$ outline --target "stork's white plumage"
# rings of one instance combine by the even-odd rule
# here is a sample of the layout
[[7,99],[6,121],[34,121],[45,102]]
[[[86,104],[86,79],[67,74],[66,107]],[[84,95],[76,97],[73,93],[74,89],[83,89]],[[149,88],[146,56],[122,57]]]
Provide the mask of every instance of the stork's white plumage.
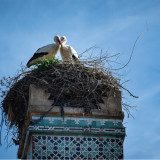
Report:
[[29,61],[28,60],[27,67],[29,67],[37,63],[38,60],[42,58],[43,59],[48,58],[46,57],[51,58],[56,55],[60,47],[61,41],[60,42],[60,38],[57,34],[54,38],[55,44],[50,44],[40,48],[36,51],[30,60]]
[[74,63],[79,63],[79,57],[77,53],[71,46],[67,45],[66,46],[67,38],[64,36],[62,36],[61,39],[61,45],[60,50],[61,56],[63,60],[63,62],[71,63],[76,64]]

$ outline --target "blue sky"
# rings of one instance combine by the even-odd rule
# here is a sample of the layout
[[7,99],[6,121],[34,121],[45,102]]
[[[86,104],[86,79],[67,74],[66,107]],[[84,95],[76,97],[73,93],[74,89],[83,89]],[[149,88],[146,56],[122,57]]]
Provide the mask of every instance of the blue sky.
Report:
[[[122,76],[120,77],[122,81],[131,80],[124,86],[127,88],[134,94],[140,97],[139,99],[133,99],[124,93],[129,104],[137,106],[136,110],[131,111],[135,119],[125,117],[124,121],[127,136],[124,142],[124,159],[160,159],[160,105],[159,107],[160,99],[160,42],[159,38],[160,32],[160,0],[131,0],[133,1],[125,0],[118,1],[114,0],[40,0],[0,0],[0,78],[14,74],[20,66],[20,63],[26,64],[33,54],[39,47],[52,43],[54,35],[66,36],[70,45],[79,53],[81,53],[86,49],[94,45],[98,46],[104,50],[107,50],[109,54],[121,53],[120,61],[126,64],[137,36],[146,29],[146,22],[148,26],[148,31],[141,37],[136,46],[133,57],[128,67],[121,71]],[[2,138],[3,145],[0,149],[0,158],[12,158],[16,159],[17,151],[18,148],[13,146],[7,150],[5,148],[4,136],[6,132],[3,129]]]

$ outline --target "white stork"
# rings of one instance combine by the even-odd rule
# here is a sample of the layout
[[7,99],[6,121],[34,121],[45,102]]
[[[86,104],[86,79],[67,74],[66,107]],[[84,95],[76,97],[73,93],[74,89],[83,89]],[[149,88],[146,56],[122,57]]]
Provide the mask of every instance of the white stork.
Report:
[[67,38],[64,36],[62,36],[61,39],[61,45],[60,50],[61,56],[64,62],[73,63],[73,64],[78,63],[79,63],[79,57],[77,53],[71,46],[67,45],[66,46]]
[[55,44],[50,44],[40,48],[36,51],[30,60],[28,61],[27,66],[28,67],[32,66],[32,65],[36,64],[37,61],[42,58],[43,59],[48,58],[46,57],[51,58],[56,55],[60,47],[61,41],[60,42],[60,38],[57,34],[54,38]]

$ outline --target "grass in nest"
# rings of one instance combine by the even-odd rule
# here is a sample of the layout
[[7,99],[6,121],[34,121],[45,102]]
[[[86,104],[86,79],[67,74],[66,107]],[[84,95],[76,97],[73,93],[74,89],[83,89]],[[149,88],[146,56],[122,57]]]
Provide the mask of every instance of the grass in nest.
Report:
[[61,63],[61,61],[55,58],[55,56],[52,57],[54,58],[48,58],[48,57],[44,59],[42,57],[40,60],[39,59],[35,65],[34,71],[41,71],[47,69],[45,68],[49,68],[49,67],[54,65],[57,64]]

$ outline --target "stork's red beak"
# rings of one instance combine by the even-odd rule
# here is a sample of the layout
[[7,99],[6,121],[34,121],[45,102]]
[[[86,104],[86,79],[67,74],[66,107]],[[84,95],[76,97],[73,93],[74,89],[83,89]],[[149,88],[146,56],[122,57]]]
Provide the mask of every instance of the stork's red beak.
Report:
[[58,39],[59,44],[62,44],[60,40]]

